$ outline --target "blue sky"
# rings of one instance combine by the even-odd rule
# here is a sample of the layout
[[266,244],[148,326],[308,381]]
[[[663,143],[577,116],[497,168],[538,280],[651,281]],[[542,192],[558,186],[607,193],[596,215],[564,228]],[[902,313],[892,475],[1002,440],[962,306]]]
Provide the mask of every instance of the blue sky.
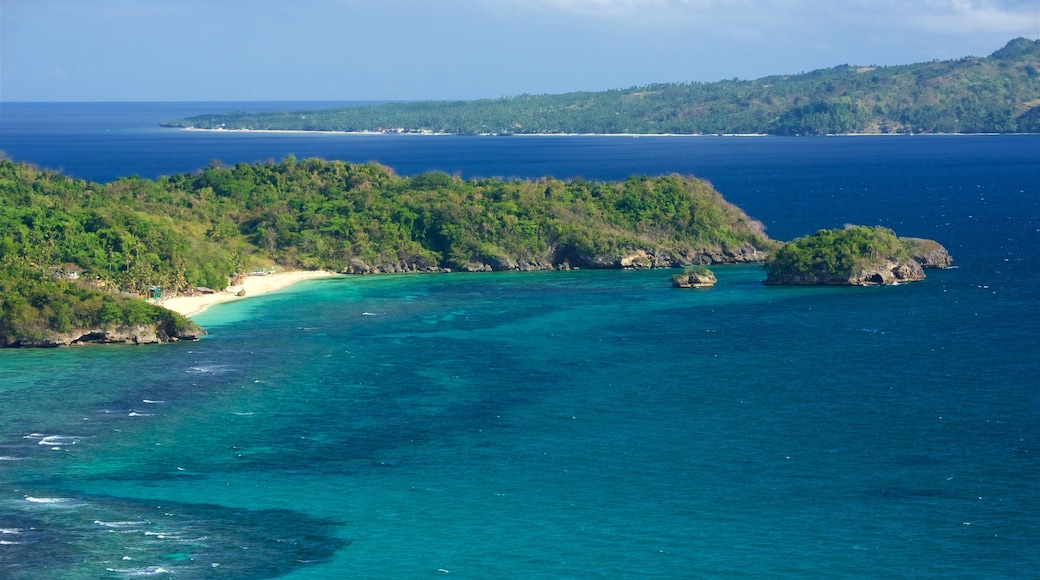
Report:
[[710,81],[800,72],[842,64],[883,65],[987,55],[1015,37],[1040,38],[1040,0],[3,0],[0,4],[0,101],[358,100],[463,99],[620,88],[657,82]]

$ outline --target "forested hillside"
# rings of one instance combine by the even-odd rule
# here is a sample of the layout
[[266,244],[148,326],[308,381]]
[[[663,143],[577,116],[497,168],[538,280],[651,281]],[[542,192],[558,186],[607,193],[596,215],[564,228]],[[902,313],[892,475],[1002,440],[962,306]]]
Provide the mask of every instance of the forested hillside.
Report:
[[310,159],[299,161],[290,156],[283,161],[222,167],[218,163],[194,173],[154,179],[124,178],[105,185],[84,181],[0,159],[0,346],[29,331],[95,324],[129,324],[158,316],[143,303],[116,297],[123,293],[143,295],[155,287],[166,293],[196,286],[222,289],[234,273],[271,265],[347,272],[534,269],[566,267],[653,267],[717,262],[762,261],[775,245],[755,222],[702,181],[678,176],[631,178],[623,182],[560,181],[553,179],[506,181],[495,179],[463,180],[440,172],[400,178],[385,166]]
[[607,134],[738,134],[813,135],[855,133],[1003,133],[1040,132],[1040,40],[1017,39],[985,58],[974,57],[898,66],[840,66],[799,74],[706,83],[668,83],[601,92],[579,92],[556,95],[531,95],[474,101],[401,103],[310,111],[208,115],[166,122],[166,126],[217,129],[408,132],[464,134],[531,134],[584,133]]

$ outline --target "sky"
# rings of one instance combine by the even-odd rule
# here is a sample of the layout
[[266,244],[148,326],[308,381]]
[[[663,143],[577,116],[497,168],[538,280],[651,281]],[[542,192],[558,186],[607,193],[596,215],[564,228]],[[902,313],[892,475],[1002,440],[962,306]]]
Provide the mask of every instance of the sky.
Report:
[[840,65],[890,65],[988,55],[1016,37],[1040,38],[1040,0],[1,0],[0,5],[0,101],[90,101],[455,100],[635,87],[660,82],[712,81],[796,73]]

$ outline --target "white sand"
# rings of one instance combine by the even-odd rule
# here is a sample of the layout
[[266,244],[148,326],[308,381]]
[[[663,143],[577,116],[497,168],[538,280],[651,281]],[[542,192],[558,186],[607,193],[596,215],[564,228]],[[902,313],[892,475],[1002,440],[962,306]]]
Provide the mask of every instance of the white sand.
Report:
[[[264,275],[251,275],[243,277],[241,285],[237,286],[230,286],[225,290],[211,294],[203,294],[192,296],[177,296],[162,300],[160,304],[164,307],[189,317],[199,314],[211,305],[266,294],[289,286],[304,280],[334,276],[334,273],[326,271],[289,271]],[[242,290],[246,291],[243,297],[236,295]]]

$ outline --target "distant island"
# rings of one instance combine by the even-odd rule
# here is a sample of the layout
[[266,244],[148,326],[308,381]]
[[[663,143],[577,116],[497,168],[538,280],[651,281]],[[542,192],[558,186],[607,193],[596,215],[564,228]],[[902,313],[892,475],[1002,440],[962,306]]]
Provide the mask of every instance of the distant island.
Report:
[[333,131],[383,133],[435,133],[468,135],[581,134],[632,134],[651,135],[758,134],[783,135],[966,133],[1040,133],[1040,40],[1017,38],[988,56],[894,66],[840,66],[798,74],[773,76],[752,80],[729,80],[707,83],[667,83],[599,92],[578,92],[556,95],[524,95],[500,99],[398,103],[305,111],[213,114],[163,122],[162,126],[214,130]]

